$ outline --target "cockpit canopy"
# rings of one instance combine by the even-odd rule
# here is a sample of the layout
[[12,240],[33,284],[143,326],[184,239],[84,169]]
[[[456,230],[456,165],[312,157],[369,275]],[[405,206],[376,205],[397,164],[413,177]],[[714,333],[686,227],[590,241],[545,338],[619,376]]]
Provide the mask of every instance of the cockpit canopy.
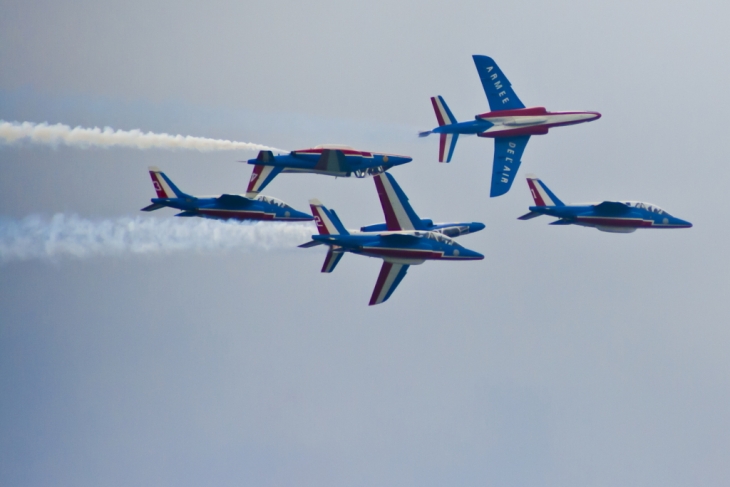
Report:
[[666,212],[657,206],[652,204],[648,203],[633,201],[625,201],[623,203],[630,207],[646,210],[655,213],[660,214],[666,214]]
[[435,232],[417,232],[416,234],[421,237],[424,237],[430,239],[435,240],[441,243],[452,246],[459,246],[459,244],[455,241],[447,236],[441,233]]
[[276,198],[268,196],[262,195],[258,195],[255,199],[266,203],[271,204],[278,206],[282,208],[290,208],[287,204],[280,200]]

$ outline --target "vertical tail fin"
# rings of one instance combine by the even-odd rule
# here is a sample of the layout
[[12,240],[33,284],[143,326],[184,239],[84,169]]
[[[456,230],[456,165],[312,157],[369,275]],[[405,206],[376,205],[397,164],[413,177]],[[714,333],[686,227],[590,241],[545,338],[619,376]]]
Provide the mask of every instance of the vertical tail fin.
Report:
[[440,126],[448,125],[458,123],[444,100],[440,95],[436,97],[431,97],[431,101],[436,115],[437,120]]
[[532,174],[527,174],[527,182],[534,200],[536,206],[565,206],[563,202],[536,176]]
[[399,186],[393,176],[386,172],[373,177],[386,221],[386,226],[389,231],[412,230],[424,230],[425,226],[408,202],[408,198]]
[[345,228],[338,217],[335,212],[324,207],[320,201],[316,199],[312,199],[309,203],[318,230],[321,235],[349,235],[349,232]]
[[[444,100],[440,95],[436,97],[432,97],[431,100],[439,126],[451,125],[457,123],[457,121]],[[458,139],[458,134],[440,133],[439,162],[450,162]]]
[[169,178],[157,167],[152,166],[148,168],[158,198],[178,198],[187,196],[186,194],[179,190]]
[[257,163],[255,164],[248,184],[246,196],[250,198],[254,197],[260,192],[281,172],[282,168],[277,166],[269,165],[276,159],[271,151],[260,151],[257,157]]

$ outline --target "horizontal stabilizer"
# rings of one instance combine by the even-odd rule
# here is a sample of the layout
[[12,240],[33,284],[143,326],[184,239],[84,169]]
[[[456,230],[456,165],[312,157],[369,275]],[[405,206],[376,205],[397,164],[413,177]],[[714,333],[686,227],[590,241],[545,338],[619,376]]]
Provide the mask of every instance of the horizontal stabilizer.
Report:
[[140,210],[140,211],[144,211],[148,212],[157,210],[166,206],[167,205],[159,204],[152,204],[148,206]]
[[542,215],[541,213],[530,211],[530,212],[518,218],[518,220],[528,220]]
[[299,245],[298,247],[301,248],[309,248],[314,247],[319,245],[323,245],[323,243],[321,242],[315,241],[311,241],[304,244]]
[[433,132],[429,130],[430,131],[419,131],[418,136],[421,137],[426,137],[428,136]]

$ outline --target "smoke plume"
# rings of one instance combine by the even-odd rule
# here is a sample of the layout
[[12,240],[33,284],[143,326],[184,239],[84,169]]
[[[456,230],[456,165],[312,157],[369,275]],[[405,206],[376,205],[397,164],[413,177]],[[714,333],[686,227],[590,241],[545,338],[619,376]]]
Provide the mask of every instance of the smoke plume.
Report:
[[0,264],[33,259],[57,260],[64,257],[81,258],[130,254],[163,254],[186,251],[204,252],[223,251],[263,251],[291,249],[308,240],[315,231],[312,224],[259,222],[255,223],[228,222],[191,218],[158,219],[150,217],[126,217],[102,220],[88,220],[75,215],[56,214],[49,219],[38,216],[30,216],[20,220],[0,218]]
[[93,147],[121,147],[143,149],[155,148],[160,149],[191,149],[201,151],[243,150],[271,150],[277,152],[286,152],[279,149],[253,143],[190,136],[174,135],[163,133],[159,134],[151,132],[144,133],[140,130],[136,129],[128,131],[122,130],[115,130],[110,127],[100,128],[71,127],[63,124],[50,125],[46,123],[37,124],[30,122],[7,122],[0,119],[0,144],[10,144],[21,141],[29,141],[33,143],[56,146],[60,144],[82,148]]

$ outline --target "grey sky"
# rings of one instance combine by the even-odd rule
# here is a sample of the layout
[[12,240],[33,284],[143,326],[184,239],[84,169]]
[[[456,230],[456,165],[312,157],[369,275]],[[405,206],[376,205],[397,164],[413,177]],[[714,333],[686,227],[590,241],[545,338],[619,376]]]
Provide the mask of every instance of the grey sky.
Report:
[[[355,5],[341,2],[0,2],[0,119],[133,129],[245,141],[292,149],[330,142],[411,155],[415,161],[392,171],[422,218],[484,221],[487,229],[460,242],[486,256],[480,263],[427,263],[412,269],[391,300],[379,307],[366,307],[380,261],[347,256],[331,276],[318,273],[325,254],[318,249],[246,252],[233,250],[14,262],[0,266],[0,484],[18,486],[236,485],[257,486],[612,486],[616,485],[725,486],[730,482],[730,386],[727,227],[723,222],[727,182],[728,8],[724,2],[366,2]],[[492,141],[474,138],[460,140],[452,164],[437,164],[437,140],[416,138],[417,131],[436,125],[428,97],[442,94],[459,121],[489,110],[470,56],[477,53],[494,56],[526,105],[601,111],[603,119],[531,139],[520,173],[535,172],[565,201],[647,200],[696,225],[692,230],[614,235],[581,228],[549,227],[547,219],[516,221],[532,202],[522,176],[504,198],[488,199]],[[53,148],[24,144],[0,147],[0,216],[15,219],[59,212],[94,219],[135,216],[153,195],[145,167],[157,164],[184,190],[198,195],[243,191],[251,169],[237,162],[256,153]],[[266,191],[302,210],[313,196],[335,209],[349,228],[383,220],[373,182],[284,174]],[[153,218],[171,219],[172,211],[160,210]]]

